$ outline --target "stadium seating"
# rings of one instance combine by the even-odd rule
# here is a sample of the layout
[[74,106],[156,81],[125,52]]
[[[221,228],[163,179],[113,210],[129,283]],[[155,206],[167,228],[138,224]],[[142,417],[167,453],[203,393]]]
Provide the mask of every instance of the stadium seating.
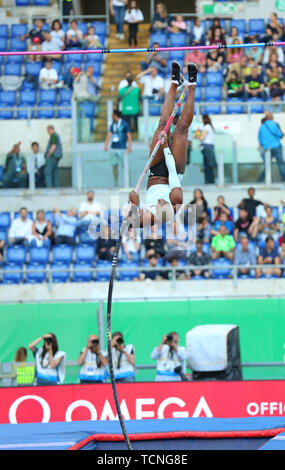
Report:
[[31,248],[30,249],[30,263],[33,264],[45,265],[48,263],[49,259],[49,248],[45,247],[33,247]]
[[92,265],[87,263],[74,263],[73,268],[73,276],[72,281],[75,282],[90,282],[92,279]]
[[41,265],[42,264],[36,265],[38,264],[28,264],[26,267],[26,277],[25,282],[29,284],[38,283],[42,283],[46,281],[46,273],[44,270],[45,266]]
[[103,260],[97,260],[96,263],[96,269],[98,269],[98,271],[96,271],[96,274],[95,281],[100,282],[104,282],[109,281],[110,277],[111,270],[112,266],[112,262],[111,261]]
[[51,271],[52,282],[57,283],[62,283],[67,282],[70,278],[70,273],[66,270],[70,269],[70,264],[66,263],[51,263],[50,267]]
[[[231,275],[231,271],[230,266],[232,265],[231,261],[225,258],[219,258],[221,259],[213,260],[212,265],[221,267],[218,269],[213,269],[212,274],[212,278],[215,279],[228,279]],[[224,267],[224,269],[221,268]]]
[[52,253],[53,257],[53,263],[57,264],[58,263],[63,263],[70,264],[72,260],[73,252],[73,247],[68,245],[58,245],[53,247]]
[[84,263],[91,264],[94,262],[95,258],[95,247],[91,245],[78,245],[75,250],[75,256],[77,263]]
[[20,272],[15,272],[20,270],[19,265],[11,264],[5,264],[3,267],[3,284],[19,284],[23,279],[23,274]]
[[0,212],[0,229],[1,231],[6,230],[8,230],[11,224],[11,216],[10,212]]
[[24,246],[20,245],[16,245],[14,246],[8,247],[6,253],[6,259],[7,263],[11,265],[11,264],[21,266],[26,262],[26,249]]
[[[138,268],[139,264],[138,262],[130,261],[121,261],[119,265],[120,268],[129,268],[128,270],[128,271],[119,270],[118,280],[123,281],[131,281],[135,278],[139,278],[139,272],[137,268]],[[133,268],[132,271],[130,268]]]

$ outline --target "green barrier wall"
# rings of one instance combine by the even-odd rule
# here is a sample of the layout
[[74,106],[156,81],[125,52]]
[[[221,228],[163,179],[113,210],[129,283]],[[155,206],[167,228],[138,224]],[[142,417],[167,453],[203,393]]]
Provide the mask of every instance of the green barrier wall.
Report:
[[[268,362],[283,361],[285,341],[285,299],[247,300],[215,300],[179,301],[114,302],[112,312],[112,331],[118,330],[122,331],[127,342],[134,344],[136,353],[136,363],[141,364],[154,364],[149,355],[153,348],[160,343],[163,334],[176,330],[180,336],[180,344],[185,346],[185,333],[195,326],[203,324],[216,323],[224,323],[237,324],[240,329],[240,338],[242,362]],[[16,350],[21,346],[27,346],[31,341],[49,331],[55,333],[58,339],[60,349],[66,351],[68,360],[76,360],[80,351],[85,345],[89,334],[97,331],[97,313],[98,303],[84,303],[14,304],[0,305],[0,322],[1,326],[0,347],[0,362],[13,361]],[[244,373],[244,378],[284,378],[285,368],[245,368]],[[138,373],[137,380],[150,380],[154,378],[154,371],[143,371]],[[31,351],[28,360],[34,360]]]

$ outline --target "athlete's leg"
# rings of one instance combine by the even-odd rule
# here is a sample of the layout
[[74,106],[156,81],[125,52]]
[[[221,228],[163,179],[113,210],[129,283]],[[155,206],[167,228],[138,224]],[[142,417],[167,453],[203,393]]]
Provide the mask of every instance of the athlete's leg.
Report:
[[195,92],[198,68],[195,64],[189,64],[188,67],[189,80],[190,84],[187,97],[179,120],[175,127],[173,134],[173,137],[171,145],[171,150],[175,160],[177,172],[181,174],[185,173],[185,168],[187,160],[188,135],[189,129],[193,119],[194,112]]
[[[171,76],[172,80],[171,85],[168,91],[162,108],[160,120],[157,128],[154,134],[150,148],[150,155],[158,141],[160,132],[162,131],[167,123],[170,116],[174,108],[177,91],[178,86],[183,83],[183,78],[180,73],[180,67],[178,63],[174,61],[172,64],[172,72]],[[164,159],[163,149],[160,147],[150,167],[152,167]],[[168,140],[169,138],[169,132],[168,134]]]

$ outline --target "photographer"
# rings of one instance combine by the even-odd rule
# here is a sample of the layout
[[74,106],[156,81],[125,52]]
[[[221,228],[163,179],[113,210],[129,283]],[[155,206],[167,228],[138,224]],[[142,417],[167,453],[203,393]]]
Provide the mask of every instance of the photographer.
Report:
[[97,383],[104,383],[106,378],[106,367],[108,363],[107,354],[105,351],[101,351],[100,346],[100,342],[98,336],[94,335],[89,335],[87,346],[83,348],[78,359],[78,363],[81,367],[79,376],[80,382],[84,384]]
[[121,332],[118,331],[113,333],[111,347],[112,345],[112,355],[114,367],[114,371],[115,379],[117,383],[129,383],[135,381],[135,355],[134,348],[132,344],[127,345],[125,344],[123,336]]
[[[35,358],[36,364],[35,369],[36,385],[54,385],[63,383],[65,376],[65,363],[66,353],[58,350],[58,344],[56,336],[52,333],[48,333],[30,343],[28,347],[32,352]],[[35,347],[42,339],[44,342],[43,347]]]
[[151,354],[151,358],[157,361],[157,365],[156,376],[155,381],[159,382],[170,381],[187,381],[187,377],[185,376],[186,370],[186,354],[185,347],[179,346],[179,335],[175,332],[171,332],[167,335],[164,335],[161,344],[157,347],[155,347]]

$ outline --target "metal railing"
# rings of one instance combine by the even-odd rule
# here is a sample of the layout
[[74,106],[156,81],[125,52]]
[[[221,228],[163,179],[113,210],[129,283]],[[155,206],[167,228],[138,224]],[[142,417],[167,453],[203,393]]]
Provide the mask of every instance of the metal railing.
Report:
[[[0,388],[8,387],[34,385],[35,366],[34,362],[28,362],[21,366],[20,363],[4,362],[0,364]],[[79,375],[81,366],[79,365],[77,361],[67,361],[65,365],[65,377],[64,384],[80,384]],[[281,368],[280,375],[277,379],[283,379],[284,375],[285,362],[246,362],[241,364],[242,369],[249,368]],[[135,367],[138,374],[144,371],[154,371],[153,378],[146,380],[144,379],[140,381],[154,381],[156,366],[155,364],[137,364]],[[192,370],[187,366],[187,375],[191,374]],[[276,379],[275,377],[263,379],[268,380]],[[21,373],[19,375],[19,369]]]

